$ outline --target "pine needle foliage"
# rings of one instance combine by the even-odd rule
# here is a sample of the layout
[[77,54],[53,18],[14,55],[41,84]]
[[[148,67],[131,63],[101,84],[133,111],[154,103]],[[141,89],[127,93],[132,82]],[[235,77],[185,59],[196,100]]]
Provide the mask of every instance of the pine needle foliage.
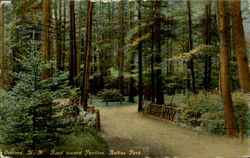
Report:
[[70,118],[60,114],[62,107],[57,106],[57,104],[53,102],[54,97],[61,91],[59,89],[51,91],[51,86],[55,84],[59,77],[53,77],[46,79],[42,79],[42,73],[43,69],[50,67],[50,64],[43,64],[41,57],[40,44],[35,41],[31,41],[27,50],[26,55],[19,59],[17,59],[23,70],[17,73],[12,73],[17,79],[15,86],[10,91],[1,91],[1,101],[0,105],[1,117],[0,127],[1,141],[6,149],[13,149],[16,151],[20,151],[27,152],[31,150],[36,151],[40,150],[44,152],[48,152],[54,147],[62,144],[60,135],[66,133],[70,133],[70,129],[72,122]]

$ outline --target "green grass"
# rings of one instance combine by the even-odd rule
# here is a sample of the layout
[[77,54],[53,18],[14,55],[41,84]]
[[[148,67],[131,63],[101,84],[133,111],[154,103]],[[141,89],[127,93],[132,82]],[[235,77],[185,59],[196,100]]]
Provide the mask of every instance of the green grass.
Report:
[[83,155],[87,153],[89,151],[94,152],[98,152],[104,154],[108,153],[107,152],[106,144],[104,140],[101,136],[96,130],[91,127],[87,128],[89,129],[84,129],[84,131],[80,131],[73,133],[69,135],[64,135],[63,138],[64,144],[61,146],[56,147],[54,148],[55,152],[59,152],[62,151],[69,155],[75,155],[73,154],[79,155]]
[[[66,134],[61,136],[62,138],[62,145],[56,146],[48,153],[39,155],[45,158],[50,156],[48,156],[49,153],[51,157],[52,156],[71,157],[82,157],[90,155],[89,153],[92,152],[93,156],[101,155],[105,157],[107,156],[107,147],[106,143],[100,134],[92,127],[87,127],[85,126],[79,130],[70,134]],[[22,158],[33,157],[26,154],[22,154],[24,155],[11,155],[11,157],[16,158],[14,157]],[[0,148],[4,151],[9,151],[10,148],[2,145],[3,144],[0,144]]]

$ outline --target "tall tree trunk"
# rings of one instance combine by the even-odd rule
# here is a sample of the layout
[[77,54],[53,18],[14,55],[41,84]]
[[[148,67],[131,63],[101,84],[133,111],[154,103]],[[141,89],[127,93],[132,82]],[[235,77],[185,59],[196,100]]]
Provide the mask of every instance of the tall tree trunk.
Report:
[[[209,0],[207,8],[207,23],[208,33],[207,40],[207,44],[211,45],[211,24],[212,20],[211,15],[211,5],[212,7],[211,2],[212,4],[211,0]],[[208,58],[208,74],[207,83],[208,89],[210,89],[212,77],[212,58],[210,55]]]
[[231,0],[232,15],[233,29],[233,38],[235,51],[237,62],[238,71],[240,80],[240,84],[242,91],[246,93],[250,92],[250,71],[248,65],[248,60],[246,50],[246,43],[244,35],[244,31],[242,22],[241,9],[241,1],[239,0]]
[[63,16],[63,26],[62,24],[63,30],[63,35],[62,39],[63,37],[62,41],[63,39],[62,43],[63,47],[62,50],[63,48],[61,63],[62,70],[66,69],[65,68],[65,60],[66,46],[66,0],[64,0],[64,8],[63,13],[64,11]]
[[[51,1],[49,0],[43,0],[42,3],[42,58],[43,62],[48,63],[51,58],[50,49],[51,46],[49,45],[51,44],[50,39],[50,24],[51,6]],[[42,75],[43,79],[46,79],[50,77],[51,75],[51,70],[50,68],[46,68],[45,70],[44,68]]]
[[154,39],[154,26],[151,27],[153,27],[152,30],[152,34],[151,39],[152,37],[151,53],[151,91],[152,89],[151,96],[151,102],[154,103],[155,101],[155,81],[154,66],[154,62],[155,58],[154,51],[154,42],[155,44]]
[[224,103],[224,114],[226,122],[226,135],[229,136],[236,136],[235,124],[234,117],[232,101],[231,95],[230,80],[230,74],[229,76],[230,67],[229,63],[231,51],[231,43],[228,43],[227,37],[231,39],[228,34],[227,28],[229,23],[228,24],[229,11],[227,10],[226,1],[218,0],[218,13],[219,15],[218,20],[219,26],[220,46],[220,71],[221,87],[222,95]]
[[1,66],[0,77],[1,75],[0,80],[0,89],[3,89],[4,87],[4,78],[5,74],[4,65],[4,55],[5,57],[4,48],[4,5],[3,3],[0,7],[1,7],[1,22],[0,27],[1,27],[0,31],[1,29],[1,35],[0,33],[1,37],[0,36],[1,44],[0,42],[1,46],[1,53],[0,58],[1,56],[0,61],[1,65],[0,66]]
[[158,67],[159,67],[156,71],[156,87],[157,91],[156,100],[157,98],[156,103],[159,104],[164,104],[164,100],[163,89],[162,77],[161,62],[162,62],[161,55],[161,19],[160,14],[161,4],[161,0],[159,0],[155,2],[156,7],[155,14],[155,40],[157,52],[155,57],[155,61]]
[[77,68],[76,57],[76,40],[75,23],[75,16],[74,1],[70,1],[70,30],[71,28],[70,37],[70,47],[71,51],[70,64],[70,74],[69,78],[70,80],[70,84],[73,85],[74,83],[74,79],[76,75]]
[[[53,0],[51,0],[50,5],[51,10],[50,11],[50,20],[51,24],[50,25],[50,29],[51,37],[52,37],[50,41],[50,51],[51,55],[50,56],[50,60],[55,61],[56,59],[56,51],[54,49],[54,43],[53,34],[57,34],[53,32],[56,31],[55,26],[54,28],[55,24],[53,22],[53,18],[51,17],[55,16],[51,14],[53,14]],[[56,67],[57,66],[53,64],[55,63],[52,63],[51,68],[51,75],[53,75],[54,71],[54,70]]]
[[[135,102],[134,97],[135,91],[134,82],[134,78],[132,77],[130,77],[129,86],[128,92],[129,94],[129,102]],[[133,18],[133,14],[132,9],[133,3],[131,0],[129,3],[129,28],[132,28]],[[134,74],[133,73],[134,67],[134,53],[131,53],[130,66],[130,75]]]
[[[58,17],[57,12],[58,12],[57,8],[58,4],[57,6],[57,0],[55,0],[54,3],[54,10],[55,24],[55,32],[56,36],[55,40],[56,46],[56,57],[55,55],[56,58],[56,68],[59,69],[59,63],[58,59],[59,55],[59,41],[58,37],[59,39],[58,35],[59,31],[58,33]],[[55,60],[55,59],[51,59],[54,60]]]
[[[106,50],[102,49],[104,50],[99,51],[99,62],[100,62],[99,66],[100,76],[98,78],[98,86],[97,90],[100,91],[102,88],[103,90],[104,80],[104,79],[107,73],[107,57],[106,59],[107,50],[105,49]],[[103,26],[104,25],[103,21],[105,21],[104,19],[103,12],[103,8],[104,4],[102,3],[98,3],[100,4],[99,8],[100,8],[99,14],[99,18],[100,20],[98,22],[99,26]],[[100,41],[104,41],[105,39],[105,34],[106,28],[105,31],[103,30],[98,29],[99,33],[98,32],[99,36],[98,35],[99,39],[97,39],[97,41],[100,40]],[[103,43],[104,42],[100,43],[103,44]]]
[[78,47],[77,56],[77,75],[79,75],[80,68],[81,62],[80,64],[81,59],[80,61],[81,57],[81,47],[82,35],[82,31],[81,27],[82,23],[82,15],[81,17],[82,13],[82,9],[81,7],[82,3],[80,0],[79,5],[79,13],[78,11],[79,16],[78,19],[79,17],[78,22],[79,31],[78,34],[78,45],[77,49]]
[[123,96],[124,90],[123,82],[124,78],[124,69],[123,71],[124,67],[124,11],[123,0],[121,0],[120,3],[120,69],[119,82],[119,86],[120,92]]
[[81,105],[82,105],[84,110],[87,111],[88,92],[89,80],[90,65],[91,55],[91,48],[92,30],[92,18],[93,2],[91,2],[91,0],[88,1],[87,20],[86,38],[86,51],[84,64],[84,68],[83,83],[82,92]]
[[60,5],[59,3],[59,19],[58,21],[57,11],[58,13],[57,9],[58,7],[57,0],[55,0],[55,16],[56,32],[56,67],[57,69],[61,69],[61,8],[60,10],[61,5],[61,1],[59,1]]
[[[189,10],[191,10],[190,6],[191,8],[190,4],[190,0],[187,1],[188,15],[188,36],[189,40],[188,44],[188,48],[187,52],[191,51],[190,50],[190,44],[193,42],[190,42],[191,37],[192,38],[189,28],[191,28],[191,11]],[[191,90],[191,86],[190,73],[190,61],[188,61],[187,64],[187,89],[190,90]]]
[[[188,46],[189,50],[187,51],[191,51],[193,49],[192,36],[192,26],[191,11],[191,7],[190,0],[187,1],[188,15],[188,34],[189,44],[189,48]],[[195,95],[196,93],[195,84],[195,80],[194,65],[193,58],[191,58],[188,64],[189,64],[191,73],[192,86],[192,90]]]
[[58,56],[57,58],[59,63],[58,66],[59,69],[62,70],[62,32],[61,34],[62,28],[62,1],[60,0],[59,3],[59,14],[58,29],[58,40],[59,38],[58,45]]
[[[143,87],[142,72],[142,42],[140,41],[138,45],[138,62],[139,66],[138,64],[139,70],[139,97],[138,108],[138,112],[141,112],[142,110],[143,93]],[[138,14],[139,30],[142,30],[141,29],[141,0],[138,0]],[[138,34],[139,37],[137,38],[141,38],[142,35],[140,31],[139,32],[139,36]]]
[[132,10],[133,5],[133,1],[129,1],[128,3],[129,9],[129,28],[132,28],[133,22],[133,10],[132,12],[133,8]]
[[[154,32],[155,28],[155,25],[152,25],[151,40],[151,91],[152,89],[151,96],[151,102],[154,103],[155,103],[155,78],[154,65],[155,57],[154,53],[155,39],[155,35],[154,37],[155,31]],[[154,17],[155,17],[155,8],[152,9],[154,9],[153,16]],[[155,23],[155,19],[154,18],[154,23]]]
[[[211,45],[211,0],[208,0],[206,7],[206,32],[205,37],[206,41],[206,45]],[[206,56],[205,59],[205,64],[204,81],[204,85],[206,90],[208,90],[210,86],[211,78],[211,56]]]
[[0,36],[1,44],[0,42],[1,46],[1,53],[0,58],[1,56],[0,62],[1,64],[0,77],[1,75],[0,80],[1,80],[0,83],[0,89],[3,89],[4,87],[4,75],[5,77],[4,63],[5,59],[4,58],[5,55],[4,50],[4,17],[5,19],[4,14],[4,5],[3,3],[0,7],[1,7],[1,25],[0,23],[1,30],[0,28],[1,32]]

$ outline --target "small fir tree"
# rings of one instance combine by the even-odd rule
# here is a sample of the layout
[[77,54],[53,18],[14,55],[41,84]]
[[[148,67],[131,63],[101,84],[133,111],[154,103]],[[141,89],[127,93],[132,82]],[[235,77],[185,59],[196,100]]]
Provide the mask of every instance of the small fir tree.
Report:
[[59,89],[52,91],[51,88],[57,82],[60,77],[52,77],[45,80],[42,79],[42,70],[51,66],[48,64],[43,64],[41,59],[40,44],[34,41],[31,41],[26,54],[28,54],[21,59],[17,59],[22,66],[22,70],[18,73],[12,73],[17,79],[15,86],[9,91],[1,91],[1,101],[0,105],[1,111],[1,121],[0,125],[1,141],[7,148],[12,148],[16,150],[27,152],[30,150],[35,151],[42,150],[43,152],[47,152],[51,150],[53,146],[61,145],[60,136],[61,133],[67,131],[67,128],[72,121],[59,113],[62,109],[55,103],[51,101],[61,92]]

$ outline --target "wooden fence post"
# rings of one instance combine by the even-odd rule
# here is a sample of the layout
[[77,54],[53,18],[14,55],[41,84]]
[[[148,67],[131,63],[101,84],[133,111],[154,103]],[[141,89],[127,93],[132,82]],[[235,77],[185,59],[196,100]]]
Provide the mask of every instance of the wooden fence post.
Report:
[[96,111],[96,128],[99,132],[100,130],[100,114],[98,108]]
[[239,127],[240,125],[239,130],[239,138],[242,142],[244,138],[243,124],[244,125],[243,119],[241,116],[240,120],[240,124]]
[[162,109],[161,110],[162,114],[162,118],[165,118],[165,112],[164,108],[165,108],[164,104],[162,104]]

